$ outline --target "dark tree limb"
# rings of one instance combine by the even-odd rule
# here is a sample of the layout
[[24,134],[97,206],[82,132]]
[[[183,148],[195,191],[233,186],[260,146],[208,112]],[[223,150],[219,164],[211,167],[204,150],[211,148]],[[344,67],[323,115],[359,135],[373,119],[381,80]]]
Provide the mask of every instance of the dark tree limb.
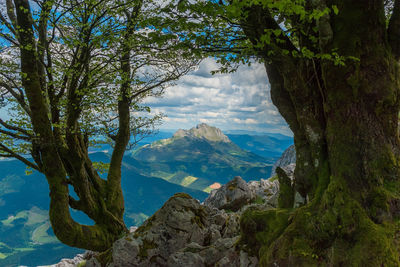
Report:
[[41,171],[41,169],[35,164],[28,160],[22,156],[16,153],[9,148],[5,145],[1,143],[0,144],[0,151],[3,151],[7,153],[8,154],[1,154],[0,156],[7,157],[11,157],[15,158],[19,160],[28,166],[38,171]]

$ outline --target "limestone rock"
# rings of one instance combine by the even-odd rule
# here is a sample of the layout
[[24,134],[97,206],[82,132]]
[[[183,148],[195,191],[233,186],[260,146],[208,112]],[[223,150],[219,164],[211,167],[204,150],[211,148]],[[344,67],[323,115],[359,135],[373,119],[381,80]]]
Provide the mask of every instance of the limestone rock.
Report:
[[279,181],[276,179],[262,179],[259,181],[249,181],[248,185],[251,191],[253,191],[255,195],[263,199],[267,206],[268,205],[274,207],[276,207],[278,202],[279,190]]
[[176,138],[181,138],[186,136],[193,137],[202,138],[206,139],[210,141],[214,141],[230,143],[231,142],[229,138],[219,129],[215,127],[207,125],[208,124],[202,123],[194,127],[189,130],[186,130],[180,129],[172,136]]
[[[200,266],[230,266],[239,267],[255,266],[254,261],[240,251],[236,246],[240,233],[239,220],[240,216],[236,213],[229,213],[211,206],[202,205],[196,200],[185,194],[179,193],[170,198],[161,208],[140,227],[135,231],[116,241],[112,249],[112,262],[106,265],[110,267],[125,266],[173,266],[177,267]],[[87,260],[87,267],[93,267],[100,266],[96,259]]]
[[253,192],[250,189],[248,185],[240,176],[236,176],[235,178],[224,185],[220,188],[212,191],[211,192],[204,202],[206,206],[229,210],[236,211],[243,207],[244,205],[249,203],[254,200],[255,196]]
[[276,174],[276,172],[275,171],[277,167],[281,167],[281,168],[291,164],[295,164],[296,162],[296,154],[295,147],[296,146],[292,145],[284,151],[282,155],[279,159],[274,165],[271,172],[271,177],[275,176]]
[[58,263],[53,265],[43,266],[37,266],[40,267],[75,267],[79,265],[80,263],[85,262],[85,261],[93,256],[94,252],[88,251],[82,254],[78,254],[72,259],[63,259]]

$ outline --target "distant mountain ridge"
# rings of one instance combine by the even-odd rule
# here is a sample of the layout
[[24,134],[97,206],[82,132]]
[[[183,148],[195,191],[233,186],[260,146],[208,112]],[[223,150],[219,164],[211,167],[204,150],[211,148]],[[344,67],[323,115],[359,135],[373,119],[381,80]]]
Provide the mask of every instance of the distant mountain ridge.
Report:
[[202,123],[194,127],[189,130],[185,130],[181,129],[174,133],[173,137],[178,138],[187,136],[188,137],[192,137],[202,138],[211,141],[220,142],[224,142],[228,143],[232,141],[219,129],[215,127],[207,125],[208,124]]
[[[265,158],[248,151],[242,149],[234,143],[218,128],[202,123],[188,130],[179,130],[170,138],[160,140],[148,145],[142,146],[131,154],[131,158],[141,164],[140,170],[142,175],[149,175],[163,179],[183,186],[202,191],[209,192],[215,183],[224,184],[237,175],[242,176],[245,180],[265,178],[268,178],[275,158]],[[127,158],[127,162],[131,161]]]
[[[128,151],[124,157],[122,169],[122,184],[126,206],[125,220],[128,226],[133,225],[138,225],[157,210],[169,197],[178,192],[185,192],[202,202],[211,190],[229,181],[235,176],[240,175],[247,181],[262,178],[268,178],[273,164],[278,157],[272,156],[278,154],[286,142],[292,142],[290,137],[282,139],[280,143],[273,138],[269,139],[263,136],[235,135],[226,135],[218,128],[204,124],[200,124],[188,130],[179,130],[175,132],[162,132],[142,141],[147,144],[133,151]],[[0,161],[0,266],[14,266],[23,265],[34,266],[56,262],[62,257],[70,257],[81,251],[64,245],[56,241],[48,222],[49,191],[45,177],[36,172],[29,176],[25,176],[25,166],[16,160]],[[93,149],[90,156],[93,161],[108,162],[111,156],[109,146],[99,149]],[[72,215],[83,223],[92,223],[73,210]],[[266,158],[250,152],[255,151],[265,153]]]

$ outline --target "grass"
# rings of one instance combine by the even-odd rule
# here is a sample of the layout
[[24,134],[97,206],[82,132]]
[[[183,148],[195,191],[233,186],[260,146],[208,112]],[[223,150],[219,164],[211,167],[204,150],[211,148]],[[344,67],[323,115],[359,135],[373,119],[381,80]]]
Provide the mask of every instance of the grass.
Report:
[[168,181],[176,174],[172,173],[172,174],[167,172],[161,171],[154,171],[156,172],[151,172],[151,176],[152,176],[163,179],[167,181]]
[[188,186],[197,180],[198,178],[191,176],[187,176],[181,181],[181,185],[186,187]]
[[28,221],[24,224],[27,225],[27,226],[45,222],[46,221],[48,220],[48,211],[44,210],[39,209],[41,208],[33,207],[32,209],[28,211]]
[[47,231],[50,227],[50,226],[49,222],[46,222],[34,230],[31,238],[34,243],[39,244],[52,243],[57,242],[57,241],[56,237],[52,236],[50,236],[47,232]]
[[209,186],[205,188],[201,191],[208,193],[210,193],[213,189]]
[[1,221],[2,222],[4,226],[10,226],[10,227],[14,226],[13,223],[16,220],[22,218],[28,218],[28,211],[26,210],[18,212],[15,216],[10,216],[6,219]]

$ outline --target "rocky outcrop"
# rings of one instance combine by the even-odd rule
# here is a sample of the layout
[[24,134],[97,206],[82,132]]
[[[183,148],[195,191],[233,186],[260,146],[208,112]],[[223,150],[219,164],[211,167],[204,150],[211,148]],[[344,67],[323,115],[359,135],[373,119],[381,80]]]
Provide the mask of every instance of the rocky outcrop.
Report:
[[88,251],[83,254],[77,254],[74,258],[70,259],[63,259],[58,263],[53,265],[39,266],[37,267],[70,267],[85,266],[84,263],[85,263],[87,259],[89,259],[93,257],[95,253],[90,251]]
[[[278,206],[278,202],[280,186],[278,178],[263,179],[246,183],[241,177],[237,176],[232,180],[220,188],[212,191],[203,204],[184,193],[179,193],[170,198],[153,216],[146,220],[140,228],[132,227],[129,234],[116,241],[111,249],[105,253],[96,255],[90,254],[86,257],[77,256],[74,260],[64,260],[53,267],[81,266],[94,267],[106,266],[110,267],[125,266],[169,266],[174,267],[185,266],[258,266],[258,258],[250,256],[237,245],[240,237],[240,216],[247,208],[252,207],[259,209],[270,209]],[[291,161],[290,156],[283,155],[282,160],[275,165],[280,166],[293,183],[295,164],[291,163],[285,166],[279,165]],[[295,199],[295,206],[301,205],[304,201],[297,192]],[[290,155],[290,150],[286,155]]]
[[[72,260],[65,260],[52,267],[63,267],[78,266],[79,262],[82,266],[93,267],[104,266],[104,261],[108,267],[127,266],[169,266],[173,267],[188,266],[236,266],[240,267],[253,266],[258,266],[258,258],[249,256],[244,250],[237,246],[240,236],[240,217],[243,211],[250,207],[255,207],[263,209],[277,208],[279,192],[279,179],[274,179],[246,182],[238,176],[218,189],[213,190],[203,204],[184,193],[175,194],[151,217],[139,228],[131,227],[130,233],[115,242],[111,250],[101,255],[90,254],[84,257],[80,254]],[[282,168],[292,181],[295,164],[291,164]],[[85,265],[81,262],[86,260]],[[301,198],[296,201],[303,201]]]
[[276,168],[279,167],[284,167],[291,164],[295,164],[296,162],[296,154],[295,147],[296,146],[292,145],[286,149],[278,160],[273,166],[271,173],[271,177],[276,175]]
[[[258,260],[254,257],[250,257],[243,251],[235,247],[240,235],[239,220],[240,216],[236,213],[228,213],[224,210],[201,204],[186,194],[176,194],[167,201],[162,208],[158,211],[133,233],[129,234],[115,242],[110,254],[113,261],[106,266],[214,266],[256,266]],[[97,257],[87,260],[86,266],[101,266]]]
[[209,196],[205,200],[204,204],[207,206],[212,207],[234,211],[238,211],[242,207],[247,204],[253,201],[255,197],[254,191],[250,190],[248,185],[240,176],[236,176],[233,180],[230,181],[217,190],[212,190]]
[[[87,267],[101,266],[99,259],[104,258],[113,260],[106,265],[110,267],[125,266],[225,266],[258,266],[258,261],[256,257],[251,257],[237,246],[240,236],[240,216],[245,209],[250,206],[256,206],[266,209],[276,207],[279,193],[279,183],[277,179],[246,182],[238,176],[219,189],[213,190],[203,204],[186,194],[180,193],[173,196],[151,217],[138,229],[115,242],[113,247],[106,256],[94,257],[86,262]],[[288,169],[288,175],[292,175]]]

